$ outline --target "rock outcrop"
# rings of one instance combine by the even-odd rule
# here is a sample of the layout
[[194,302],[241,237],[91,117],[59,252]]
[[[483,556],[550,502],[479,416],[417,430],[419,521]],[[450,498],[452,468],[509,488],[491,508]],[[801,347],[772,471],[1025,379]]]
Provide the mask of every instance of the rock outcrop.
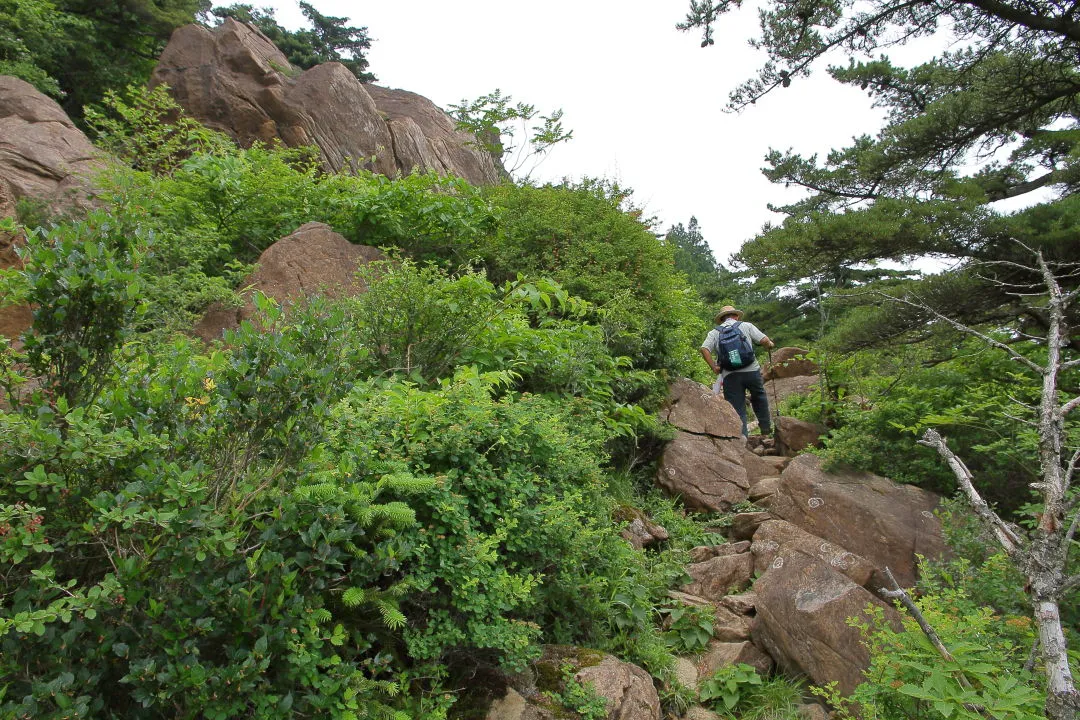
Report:
[[[52,212],[65,212],[90,206],[92,177],[104,167],[104,160],[86,137],[70,120],[58,104],[21,79],[0,75],[0,217],[15,217],[17,201],[24,198],[41,202]],[[0,307],[0,336],[14,339],[31,325],[31,309],[25,306]],[[0,269],[20,267],[21,263],[15,251],[22,236],[0,233]]]
[[779,449],[782,454],[793,457],[807,448],[821,445],[820,438],[828,431],[825,427],[818,424],[787,416],[781,416],[776,422],[776,432]]
[[68,210],[73,207],[88,206],[89,187],[94,174],[104,168],[104,160],[87,138],[71,121],[58,104],[21,79],[0,75],[0,212],[10,217],[14,210],[14,203],[21,198],[31,198],[43,201],[53,210]]
[[879,571],[889,566],[902,586],[911,587],[916,580],[916,554],[935,559],[946,551],[940,522],[933,512],[940,500],[932,493],[913,486],[898,484],[873,474],[855,472],[829,473],[822,470],[820,457],[803,454],[793,460],[783,472],[776,494],[759,501],[771,514],[843,549],[858,553]]
[[820,368],[815,362],[807,358],[808,350],[796,347],[785,347],[779,349],[771,356],[770,360],[763,369],[762,373],[764,381],[786,378],[805,376],[815,376],[819,374]]
[[168,84],[175,99],[188,113],[212,129],[224,132],[243,145],[279,141],[290,147],[317,145],[324,168],[330,172],[361,168],[390,176],[425,170],[457,175],[474,184],[493,184],[500,180],[500,172],[490,154],[476,145],[474,137],[456,130],[452,121],[431,102],[415,94],[362,84],[341,63],[326,63],[304,71],[297,70],[267,37],[250,25],[229,19],[212,30],[195,24],[177,28],[159,60],[151,84]]
[[219,339],[224,330],[235,329],[241,322],[254,316],[256,311],[251,297],[257,290],[285,305],[315,294],[337,297],[359,294],[367,289],[354,274],[360,265],[384,259],[383,252],[373,247],[355,245],[323,223],[313,222],[304,225],[267,248],[259,258],[257,270],[240,285],[246,287],[244,304],[236,308],[217,305],[211,307],[194,329],[195,334],[207,341]]
[[673,385],[661,417],[678,429],[675,438],[666,448],[658,470],[657,483],[673,496],[678,496],[689,509],[709,512],[723,511],[747,499],[750,483],[773,472],[769,465],[749,451],[741,434],[741,422],[732,406],[705,386],[684,378]]
[[757,613],[751,633],[754,643],[765,650],[786,672],[808,676],[816,685],[836,681],[841,692],[848,695],[862,680],[862,673],[869,663],[869,651],[861,644],[858,629],[847,626],[846,619],[850,617],[866,617],[864,611],[868,604],[879,605],[887,617],[898,623],[895,611],[846,576],[817,559],[798,551],[778,556],[781,560],[755,582],[756,606]]
[[[836,680],[842,693],[849,693],[860,681],[870,659],[856,629],[847,626],[847,617],[860,616],[870,603],[880,607],[886,621],[898,628],[899,615],[875,594],[885,585],[881,571],[889,566],[904,586],[915,582],[916,556],[936,557],[945,551],[940,522],[932,512],[939,500],[934,494],[866,473],[823,471],[820,458],[810,455],[757,457],[748,451],[742,438],[728,437],[740,430],[732,410],[701,386],[684,380],[673,385],[662,416],[679,429],[663,454],[657,484],[680,497],[687,506],[698,511],[726,510],[736,502],[751,499],[761,510],[735,514],[727,525],[711,530],[725,535],[729,543],[693,547],[686,570],[690,580],[668,596],[682,605],[715,609],[714,639],[705,653],[694,657],[699,683],[726,665],[745,661],[767,674],[774,663],[787,673],[806,676],[819,685]],[[801,448],[817,440],[823,429],[782,417],[780,442]],[[808,369],[788,359],[784,368]],[[821,708],[815,705],[806,710],[820,714]],[[784,382],[793,378],[780,377],[771,382]]]
[[536,681],[525,686],[519,682],[491,705],[486,720],[544,720],[548,718],[566,716],[566,709],[558,705],[544,692],[565,692],[563,676],[566,669],[572,671],[574,681],[589,688],[605,701],[608,720],[660,720],[660,700],[650,675],[639,667],[598,651],[568,646],[546,645],[541,658],[534,663],[528,676]]

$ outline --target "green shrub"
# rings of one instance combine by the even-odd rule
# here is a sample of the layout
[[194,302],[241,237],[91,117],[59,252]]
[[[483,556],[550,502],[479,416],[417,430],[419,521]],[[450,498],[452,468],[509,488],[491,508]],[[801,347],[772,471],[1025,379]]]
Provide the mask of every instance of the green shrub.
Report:
[[518,275],[552,277],[571,293],[599,306],[606,341],[614,354],[632,358],[636,367],[671,370],[685,374],[691,372],[703,332],[697,319],[700,302],[681,274],[675,271],[672,250],[663,244],[640,219],[640,211],[621,209],[629,194],[616,186],[600,182],[586,182],[576,186],[549,186],[539,187],[504,185],[487,190],[489,198],[499,211],[499,221],[482,252],[491,278],[500,283]]
[[713,608],[699,608],[681,605],[677,605],[661,611],[667,616],[667,628],[665,632],[665,639],[675,653],[692,654],[703,651],[708,645],[713,636],[715,620],[715,612]]
[[721,667],[710,677],[699,684],[699,700],[707,703],[726,717],[750,720],[795,720],[802,698],[800,685],[780,677],[769,679],[762,678],[753,667],[744,663]]
[[849,623],[859,628],[870,651],[871,665],[865,672],[866,679],[847,700],[837,697],[835,687],[814,690],[843,711],[841,717],[892,720],[927,718],[962,718],[1005,717],[1029,720],[1043,717],[1044,693],[1033,674],[1022,669],[1034,636],[1033,623],[1026,617],[1000,618],[991,609],[974,607],[963,592],[951,589],[923,596],[915,602],[955,659],[945,662],[910,617],[904,616],[904,630],[897,633],[885,620],[880,608],[868,607],[869,623],[850,618]]
[[575,414],[573,405],[535,395],[507,396],[497,401],[493,394],[510,380],[505,374],[482,375],[464,369],[441,388],[427,391],[405,384],[374,380],[360,384],[335,411],[331,456],[341,480],[396,472],[436,484],[434,490],[411,503],[419,526],[410,541],[417,555],[409,565],[410,584],[417,590],[402,601],[409,622],[406,637],[411,657],[439,663],[453,657],[455,667],[494,660],[516,668],[537,654],[541,627],[550,641],[568,643],[598,639],[610,608],[609,588],[615,579],[640,566],[631,548],[619,538],[610,519],[612,504],[603,494],[602,445],[608,434],[602,422]]
[[117,349],[144,308],[137,270],[143,249],[138,239],[121,235],[105,213],[93,213],[86,220],[59,226],[49,231],[27,231],[23,255],[25,266],[21,271],[9,270],[0,279],[0,287],[9,302],[28,303],[33,309],[33,326],[23,337],[26,360],[30,370],[41,379],[45,391],[63,398],[72,406],[78,399],[91,398],[102,389]]

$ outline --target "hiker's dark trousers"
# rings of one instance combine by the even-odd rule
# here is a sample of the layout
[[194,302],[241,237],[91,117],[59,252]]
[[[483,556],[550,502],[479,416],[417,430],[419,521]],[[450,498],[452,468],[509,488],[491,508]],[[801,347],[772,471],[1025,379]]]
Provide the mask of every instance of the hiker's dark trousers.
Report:
[[772,433],[768,402],[760,370],[728,373],[724,378],[723,383],[724,397],[736,410],[742,421],[742,432],[743,436],[748,436],[746,406],[746,393],[750,393],[752,408],[758,420],[762,434],[768,435]]

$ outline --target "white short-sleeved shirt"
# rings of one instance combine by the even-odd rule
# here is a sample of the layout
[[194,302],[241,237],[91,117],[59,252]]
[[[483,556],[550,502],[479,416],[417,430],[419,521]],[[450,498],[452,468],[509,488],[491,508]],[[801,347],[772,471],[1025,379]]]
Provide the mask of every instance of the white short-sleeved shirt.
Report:
[[[751,323],[742,320],[739,328],[740,332],[750,341],[752,347],[766,337],[764,333]],[[719,355],[718,350],[719,330],[713,328],[708,334],[701,347],[708,350],[717,362]],[[724,377],[733,372],[741,372],[760,371],[760,366],[755,357],[754,362],[745,368],[734,371],[722,369],[720,376]],[[729,317],[722,323],[721,327],[733,324],[738,321]]]

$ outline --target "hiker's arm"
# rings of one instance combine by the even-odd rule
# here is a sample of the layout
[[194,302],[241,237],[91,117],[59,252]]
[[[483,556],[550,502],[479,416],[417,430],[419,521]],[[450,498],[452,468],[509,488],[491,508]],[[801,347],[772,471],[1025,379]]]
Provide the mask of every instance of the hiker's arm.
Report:
[[769,339],[766,335],[760,341],[759,339],[758,344],[766,346],[770,350],[775,347],[775,343]]
[[714,373],[719,373],[721,369],[714,361],[712,357],[711,353],[708,348],[703,347],[699,349],[702,356],[710,367]]

